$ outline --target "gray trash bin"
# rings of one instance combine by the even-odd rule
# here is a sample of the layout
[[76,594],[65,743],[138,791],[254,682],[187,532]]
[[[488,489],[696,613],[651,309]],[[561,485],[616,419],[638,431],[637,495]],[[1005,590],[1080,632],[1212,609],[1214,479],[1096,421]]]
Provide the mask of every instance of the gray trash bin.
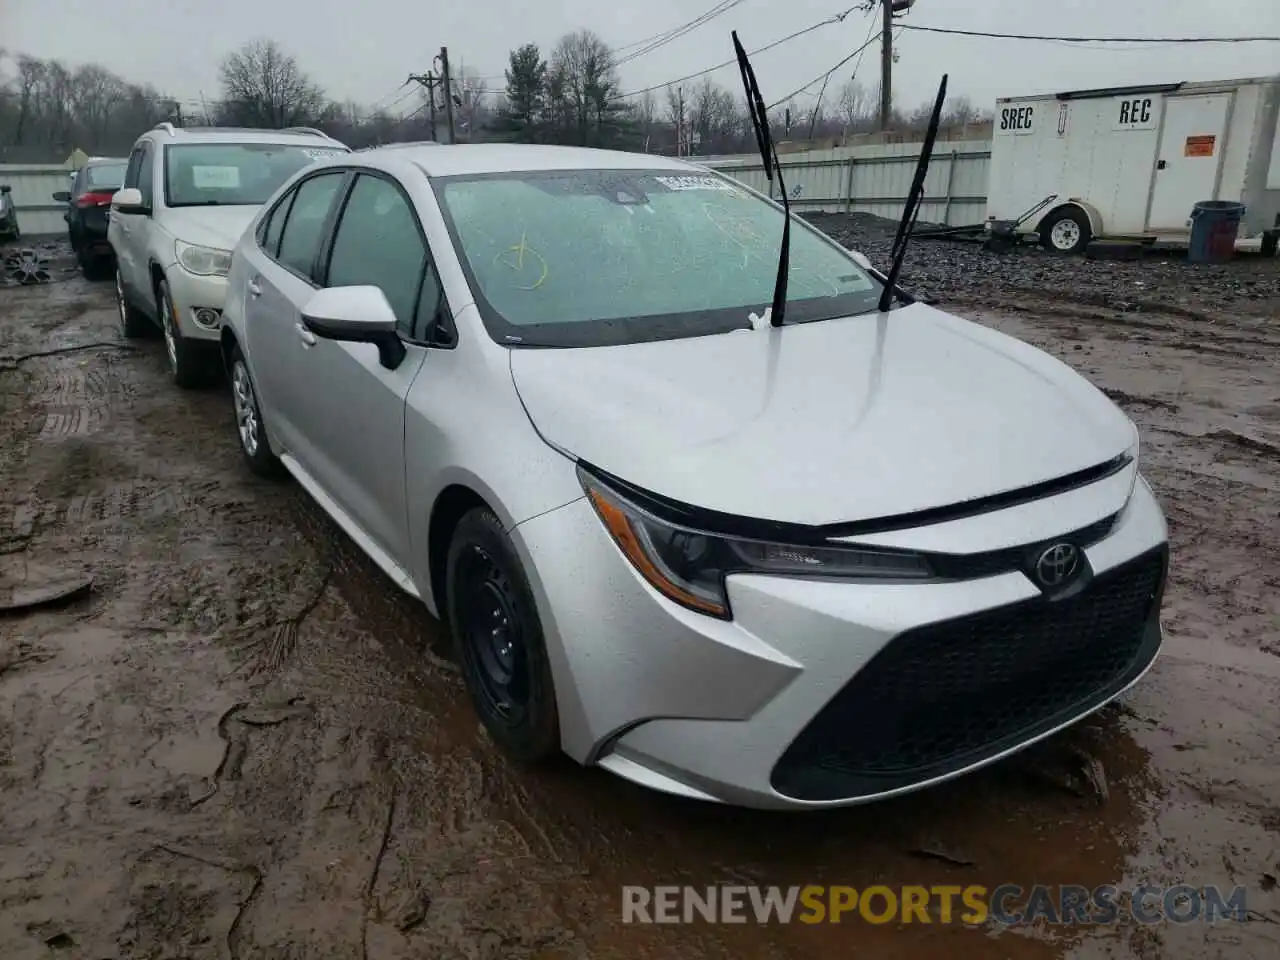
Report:
[[1219,263],[1231,260],[1234,255],[1239,226],[1245,211],[1245,205],[1230,201],[1201,201],[1194,205],[1191,217],[1192,223],[1188,259],[1193,262]]

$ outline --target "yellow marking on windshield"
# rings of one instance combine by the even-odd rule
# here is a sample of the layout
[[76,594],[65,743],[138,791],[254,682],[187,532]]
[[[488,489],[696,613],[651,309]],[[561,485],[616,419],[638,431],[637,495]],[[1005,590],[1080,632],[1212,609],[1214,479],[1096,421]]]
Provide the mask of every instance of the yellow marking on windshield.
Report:
[[525,269],[525,257],[526,253],[539,262],[541,266],[540,274],[535,282],[531,285],[516,284],[517,289],[528,290],[535,290],[543,284],[549,275],[549,267],[545,259],[538,251],[527,244],[527,232],[522,231],[521,239],[519,243],[498,252],[493,259],[495,264],[500,262],[516,273],[523,273]]

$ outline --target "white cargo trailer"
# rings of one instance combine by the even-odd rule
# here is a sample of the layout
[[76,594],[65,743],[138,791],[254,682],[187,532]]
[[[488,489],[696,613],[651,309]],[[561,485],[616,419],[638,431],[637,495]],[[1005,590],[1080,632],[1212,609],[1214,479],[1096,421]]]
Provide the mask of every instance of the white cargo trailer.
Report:
[[1085,90],[997,100],[995,112],[987,212],[987,221],[1014,221],[1051,195],[1055,198],[1017,227],[1019,233],[1037,236],[1046,246],[1064,252],[1080,252],[1094,238],[1130,238],[1172,247],[1188,245],[1193,205],[1199,201],[1222,200],[1239,202],[1246,207],[1236,248],[1273,252],[1280,229],[1280,77]]

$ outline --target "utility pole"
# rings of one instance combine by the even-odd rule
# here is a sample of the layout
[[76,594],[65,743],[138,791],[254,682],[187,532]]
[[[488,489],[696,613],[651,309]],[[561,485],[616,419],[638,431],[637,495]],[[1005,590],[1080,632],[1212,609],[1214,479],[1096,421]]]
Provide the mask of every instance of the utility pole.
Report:
[[436,105],[434,91],[440,80],[433,73],[429,72],[423,75],[410,75],[407,80],[416,82],[425,88],[428,96],[429,124],[430,137],[433,141],[437,139],[436,130]]
[[880,96],[880,131],[887,131],[890,126],[892,97],[892,68],[893,62],[892,39],[894,0],[881,0],[883,17],[882,32],[882,54]]
[[684,95],[683,88],[681,85],[678,89],[678,111],[676,137],[677,139],[677,157],[686,155],[686,151],[684,142],[685,134],[685,118]]
[[456,144],[453,105],[453,97],[447,47],[441,46],[439,58],[441,66],[441,79],[446,117],[449,134],[449,144]]

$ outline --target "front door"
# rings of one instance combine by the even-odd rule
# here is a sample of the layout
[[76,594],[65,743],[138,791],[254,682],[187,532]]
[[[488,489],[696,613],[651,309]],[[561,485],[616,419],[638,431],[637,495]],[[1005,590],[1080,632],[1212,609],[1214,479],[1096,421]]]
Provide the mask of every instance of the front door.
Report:
[[1193,206],[1196,202],[1216,199],[1215,186],[1223,154],[1226,123],[1231,94],[1166,98],[1164,120],[1148,224],[1150,230],[1184,230],[1188,227]]
[[[356,178],[337,221],[322,283],[329,287],[366,285],[379,287],[395,312],[407,355],[395,371],[384,368],[374,345],[318,339],[302,359],[308,383],[324,385],[308,391],[306,404],[296,417],[301,441],[317,481],[374,542],[402,568],[412,569],[408,527],[404,446],[406,396],[429,354],[425,346],[415,341],[415,323],[420,314],[434,314],[439,289],[424,282],[428,249],[411,201],[393,178],[363,171]],[[420,311],[419,302],[425,299],[429,306]]]

